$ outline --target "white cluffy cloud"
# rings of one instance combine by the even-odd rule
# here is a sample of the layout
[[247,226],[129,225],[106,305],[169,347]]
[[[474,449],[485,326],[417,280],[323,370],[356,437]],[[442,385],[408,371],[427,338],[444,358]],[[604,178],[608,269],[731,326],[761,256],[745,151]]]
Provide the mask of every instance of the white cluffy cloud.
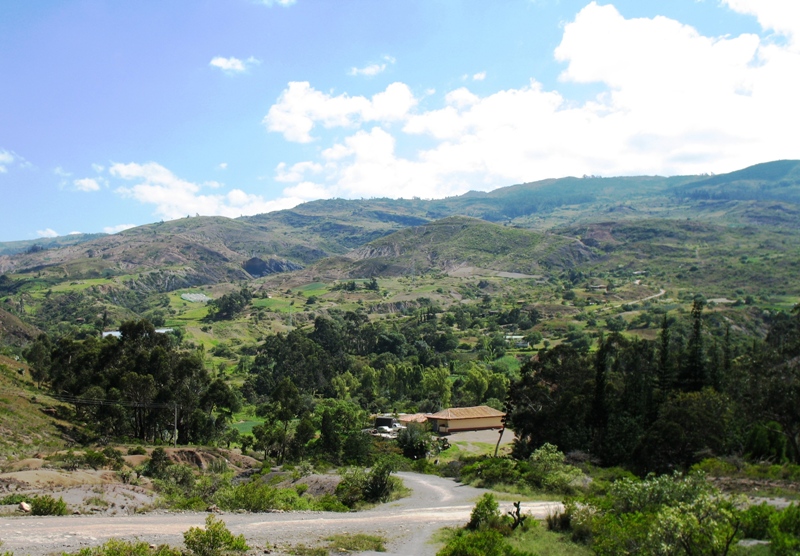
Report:
[[290,82],[287,89],[280,95],[278,102],[271,107],[263,122],[269,130],[282,133],[287,140],[306,144],[314,139],[309,135],[316,124],[321,123],[325,128],[340,127],[351,127],[372,121],[389,122],[403,120],[418,102],[407,85],[399,82],[390,84],[385,90],[370,97],[342,95],[334,96],[315,90],[308,82]]
[[252,56],[245,60],[243,60],[233,57],[227,58],[216,56],[210,61],[209,65],[223,70],[225,73],[234,74],[246,72],[249,68],[260,63],[259,60]]
[[[269,130],[282,133],[288,141],[310,142],[315,125],[352,129],[351,135],[323,147],[318,158],[277,167],[276,179],[283,182],[305,182],[311,173],[326,192],[341,196],[406,196],[439,197],[475,189],[485,190],[514,183],[568,175],[681,174],[730,171],[759,162],[784,158],[800,158],[800,151],[790,131],[800,127],[800,111],[791,109],[800,97],[800,52],[793,41],[777,41],[754,34],[715,37],[705,36],[689,25],[664,17],[625,19],[613,5],[601,6],[592,1],[564,27],[562,39],[553,56],[565,65],[559,81],[575,84],[601,84],[603,91],[589,101],[574,102],[556,88],[547,89],[534,78],[526,85],[481,96],[464,87],[444,93],[442,106],[422,111],[407,85],[398,82],[372,97],[324,94],[305,82],[290,82],[263,120]],[[800,3],[774,0],[725,0],[730,8],[757,16],[765,30],[793,37],[800,26],[793,23]],[[399,130],[390,123],[402,122]]]
[[102,188],[98,180],[93,178],[83,178],[72,181],[76,190],[86,192],[98,191]]
[[59,234],[51,228],[47,228],[43,230],[37,230],[36,234],[37,234],[38,237],[45,238],[50,238],[57,237]]
[[15,159],[14,155],[10,152],[2,149],[0,149],[0,173],[7,173],[9,165],[13,163]]
[[371,77],[379,74],[385,71],[389,64],[394,64],[397,60],[393,57],[384,55],[382,63],[375,63],[369,64],[361,68],[353,67],[349,70],[348,74],[352,76],[366,76]]
[[800,46],[800,3],[795,0],[722,0],[723,3],[733,10],[739,13],[755,16],[761,27],[766,30],[770,30],[780,35],[787,36],[796,51]]
[[133,163],[125,164],[113,164],[108,171],[112,177],[135,183],[134,185],[117,187],[116,192],[124,197],[155,206],[155,214],[166,219],[173,219],[189,215],[200,214],[206,216],[217,215],[233,217],[263,213],[292,207],[302,202],[316,198],[303,195],[304,190],[294,187],[289,193],[276,200],[265,200],[262,196],[248,193],[240,189],[231,189],[227,193],[213,194],[203,194],[202,189],[207,188],[217,189],[223,186],[215,181],[198,184],[180,178],[163,166],[154,162],[149,162],[144,164]]
[[114,234],[137,226],[134,224],[120,224],[113,226],[108,226],[103,228],[103,232],[110,234]]

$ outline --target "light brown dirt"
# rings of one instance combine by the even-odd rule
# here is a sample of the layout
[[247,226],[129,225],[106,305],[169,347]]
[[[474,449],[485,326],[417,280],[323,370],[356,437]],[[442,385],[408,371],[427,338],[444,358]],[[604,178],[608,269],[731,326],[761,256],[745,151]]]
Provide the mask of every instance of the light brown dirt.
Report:
[[[396,502],[382,505],[368,511],[352,513],[307,512],[225,514],[220,516],[234,534],[243,534],[253,549],[252,554],[261,554],[268,550],[273,554],[286,555],[291,547],[301,543],[311,546],[322,544],[325,538],[339,533],[366,533],[384,536],[388,540],[387,553],[362,553],[407,556],[433,556],[438,548],[428,542],[434,531],[445,526],[463,525],[468,519],[475,501],[485,491],[458,484],[450,479],[411,473],[398,473],[408,488],[412,488],[412,495]],[[99,545],[113,537],[158,544],[165,543],[177,546],[182,545],[182,533],[189,528],[203,526],[206,514],[197,512],[183,513],[156,512],[136,515],[43,517],[24,516],[0,518],[0,536],[5,542],[3,549],[33,556],[42,556],[61,551],[73,552],[85,547]],[[561,507],[557,502],[523,503],[523,510],[540,519]],[[501,502],[501,511],[511,510],[511,502]]]

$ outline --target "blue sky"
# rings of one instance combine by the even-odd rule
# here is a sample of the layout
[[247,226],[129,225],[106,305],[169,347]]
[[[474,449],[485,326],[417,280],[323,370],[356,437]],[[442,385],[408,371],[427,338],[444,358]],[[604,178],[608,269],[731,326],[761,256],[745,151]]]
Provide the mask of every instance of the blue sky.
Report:
[[800,157],[800,109],[800,3],[795,0],[627,0],[593,2],[566,0],[416,0],[398,1],[350,0],[139,0],[130,3],[107,0],[0,1],[0,189],[3,201],[0,241],[106,231],[194,214],[236,216],[287,208],[314,198],[440,197],[552,177],[589,174],[602,175],[721,173],[768,160]]

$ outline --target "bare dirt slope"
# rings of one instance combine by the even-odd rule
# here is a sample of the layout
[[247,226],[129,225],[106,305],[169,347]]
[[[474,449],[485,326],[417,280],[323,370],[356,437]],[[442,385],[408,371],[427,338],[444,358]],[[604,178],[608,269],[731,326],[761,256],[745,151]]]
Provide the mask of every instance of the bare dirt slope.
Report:
[[[369,533],[383,535],[389,540],[387,552],[379,554],[433,556],[437,548],[428,542],[434,531],[444,526],[463,525],[468,519],[475,500],[485,491],[461,485],[450,479],[412,473],[398,473],[412,491],[412,495],[402,500],[357,513],[302,512],[221,514],[222,518],[234,533],[244,535],[256,555],[268,548],[274,554],[286,554],[286,548],[301,543],[312,546],[322,542],[328,536],[339,533]],[[142,540],[154,544],[166,543],[178,546],[182,545],[182,533],[190,527],[203,525],[206,513],[163,513],[159,512],[133,515],[44,517],[21,516],[0,519],[0,538],[4,543],[3,549],[19,555],[43,556],[55,552],[76,551],[82,548],[101,544],[112,537]],[[525,509],[539,518],[560,507],[556,502],[522,504]],[[511,503],[501,503],[501,510],[506,511]]]

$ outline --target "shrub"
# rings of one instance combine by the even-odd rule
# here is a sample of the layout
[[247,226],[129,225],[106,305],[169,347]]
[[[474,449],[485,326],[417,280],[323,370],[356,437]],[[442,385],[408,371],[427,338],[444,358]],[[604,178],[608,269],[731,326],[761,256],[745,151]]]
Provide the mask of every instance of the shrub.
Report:
[[368,502],[387,502],[395,486],[390,476],[395,470],[393,463],[387,458],[383,458],[377,462],[367,476],[366,484],[364,486],[364,499]]
[[461,470],[461,477],[463,481],[489,487],[498,484],[514,484],[521,481],[521,475],[519,471],[517,462],[506,458],[487,458],[465,466]]
[[485,493],[476,504],[472,511],[469,522],[466,527],[471,530],[484,529],[492,526],[499,522],[500,518],[499,507],[497,502],[491,493]]
[[530,455],[530,469],[525,478],[534,486],[549,492],[568,494],[573,493],[575,489],[574,484],[582,475],[580,469],[565,463],[565,456],[557,447],[549,443],[545,443]]
[[182,550],[163,545],[153,548],[150,547],[149,543],[141,541],[133,542],[116,539],[111,539],[100,546],[81,549],[76,556],[183,556]]
[[370,551],[381,552],[385,552],[385,540],[381,537],[373,535],[363,534],[338,534],[326,539],[330,542],[330,549],[338,553],[352,553]]
[[243,535],[234,536],[228,529],[223,521],[210,514],[206,519],[205,529],[197,528],[191,528],[184,533],[184,543],[190,553],[196,556],[220,556],[249,550]]
[[659,512],[647,534],[645,554],[658,554],[663,546],[682,547],[686,554],[726,555],[741,537],[740,513],[729,499],[721,495],[704,493],[693,501],[665,507]]
[[157,447],[152,451],[150,459],[145,466],[144,474],[151,477],[160,477],[164,472],[168,466],[173,465],[165,451],[163,447]]
[[127,452],[128,455],[146,455],[147,452],[143,446],[134,446],[130,448],[129,448]]
[[772,517],[769,529],[769,538],[771,542],[771,549],[776,556],[788,556],[800,553],[800,506],[792,504],[780,512],[776,512]]
[[107,464],[111,466],[115,470],[121,469],[124,464],[124,462],[121,451],[114,448],[110,446],[105,447],[102,452],[107,460]]
[[96,470],[100,469],[106,466],[107,462],[106,456],[101,452],[91,450],[87,449],[84,453],[83,459],[84,463],[93,469]]
[[336,496],[342,504],[352,508],[362,501],[370,503],[386,502],[399,485],[391,475],[395,468],[390,458],[383,458],[375,464],[370,472],[366,473],[361,468],[351,468],[344,472],[343,478],[336,489]]
[[49,495],[35,496],[31,501],[31,514],[39,516],[53,515],[58,516],[63,515],[67,515],[68,512],[66,504],[60,496],[57,500]]
[[401,449],[405,457],[413,460],[425,458],[427,453],[430,451],[431,438],[430,434],[425,426],[415,424],[411,423],[406,429],[401,429],[398,434],[396,442]]
[[745,538],[764,540],[768,538],[768,532],[771,519],[777,512],[776,508],[765,503],[757,505],[752,505],[742,512],[742,527]]
[[437,556],[528,556],[529,553],[516,550],[507,543],[501,533],[493,530],[462,531],[457,532],[437,554]]
[[17,493],[14,493],[6,496],[0,500],[0,505],[17,505],[22,502],[31,503],[31,496]]
[[335,492],[337,499],[346,506],[352,508],[359,502],[363,500],[363,494],[367,479],[366,473],[360,468],[350,468],[344,472],[342,480],[337,486]]

